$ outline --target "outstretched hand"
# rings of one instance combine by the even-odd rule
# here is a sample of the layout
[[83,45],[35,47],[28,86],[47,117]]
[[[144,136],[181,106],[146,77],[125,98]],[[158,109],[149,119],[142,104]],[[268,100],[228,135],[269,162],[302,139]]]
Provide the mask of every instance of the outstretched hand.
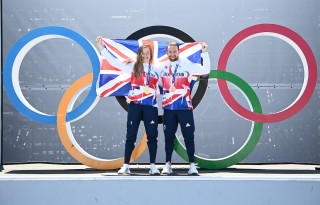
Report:
[[202,53],[206,52],[208,48],[208,45],[206,43],[202,42],[201,45],[202,43]]
[[97,46],[98,46],[100,50],[101,52],[104,48],[103,44],[102,43],[102,36],[98,36],[96,39]]
[[127,64],[132,63],[134,62],[132,58],[129,58],[124,61],[122,62],[125,63],[127,66]]

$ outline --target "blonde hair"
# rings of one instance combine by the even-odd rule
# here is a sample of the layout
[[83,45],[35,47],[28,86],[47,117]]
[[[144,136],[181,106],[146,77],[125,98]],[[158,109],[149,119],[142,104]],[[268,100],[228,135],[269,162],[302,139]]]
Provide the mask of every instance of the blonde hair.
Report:
[[169,46],[176,46],[178,49],[179,52],[179,46],[176,42],[172,42],[168,44],[166,48],[166,52],[167,51]]

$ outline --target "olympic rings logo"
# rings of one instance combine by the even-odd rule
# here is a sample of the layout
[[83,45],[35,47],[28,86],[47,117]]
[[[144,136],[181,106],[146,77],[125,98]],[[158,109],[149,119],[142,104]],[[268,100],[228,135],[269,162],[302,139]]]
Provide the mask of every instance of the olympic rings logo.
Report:
[[[249,155],[255,147],[261,135],[263,127],[263,123],[270,123],[282,121],[291,117],[300,111],[307,103],[310,99],[315,89],[317,77],[317,67],[315,58],[311,49],[304,39],[293,31],[283,26],[272,24],[259,24],[247,28],[241,31],[232,38],[225,46],[220,56],[218,63],[217,70],[211,70],[209,77],[217,79],[220,92],[223,98],[228,105],[235,113],[248,120],[252,121],[252,127],[246,142],[237,151],[230,155],[219,159],[209,159],[195,156],[195,161],[200,168],[217,169],[224,168],[235,164],[239,162]],[[64,146],[71,155],[82,164],[98,169],[115,169],[120,167],[123,163],[123,157],[109,160],[95,157],[84,151],[76,141],[71,130],[70,123],[82,118],[92,110],[98,102],[100,98],[96,95],[96,82],[98,78],[100,67],[98,53],[93,45],[87,40],[79,34],[69,29],[61,27],[50,26],[33,30],[20,38],[10,51],[5,62],[3,74],[3,81],[8,97],[17,110],[30,119],[45,124],[57,124],[58,132],[61,140]],[[303,64],[304,72],[304,80],[302,88],[298,96],[292,104],[283,110],[273,114],[263,114],[260,102],[254,91],[244,80],[233,74],[226,71],[228,59],[235,47],[247,40],[259,36],[271,36],[283,40],[293,47],[298,54]],[[37,110],[29,104],[23,95],[19,83],[19,71],[23,58],[32,47],[45,40],[53,38],[65,38],[70,39],[78,43],[85,51],[89,57],[92,65],[93,73],[86,75],[78,80],[68,88],[59,105],[57,116],[48,115]],[[184,41],[194,41],[193,39],[181,31],[174,28],[162,26],[146,27],[127,37],[131,39],[147,38],[153,35],[162,34],[172,36],[178,40],[182,38],[188,38]],[[226,80],[237,86],[246,96],[251,107],[250,111],[241,106],[233,97],[228,89]],[[139,144],[133,152],[131,161],[135,160],[144,152],[147,147],[146,132]],[[200,83],[194,98],[200,99],[196,104],[200,102],[205,92],[208,79],[203,79]],[[188,160],[186,150],[176,137],[175,146],[175,150],[183,159]],[[81,93],[91,86],[88,96],[85,99],[76,109],[72,109],[74,103]],[[126,109],[125,105],[121,98],[117,98],[120,104]],[[141,35],[147,31],[148,35],[141,36]]]

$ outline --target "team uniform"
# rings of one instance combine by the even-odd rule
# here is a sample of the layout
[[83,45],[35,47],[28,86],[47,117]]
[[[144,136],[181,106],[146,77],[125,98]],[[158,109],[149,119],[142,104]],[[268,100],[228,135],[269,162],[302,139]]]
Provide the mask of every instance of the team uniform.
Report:
[[194,134],[195,128],[193,116],[193,110],[191,98],[192,80],[194,80],[196,75],[201,75],[208,74],[210,71],[208,55],[206,52],[201,54],[203,58],[203,66],[191,62],[187,59],[180,59],[174,62],[167,61],[160,65],[161,70],[160,75],[162,82],[163,89],[162,106],[164,110],[163,119],[163,124],[165,139],[166,162],[171,162],[172,152],[173,152],[175,135],[179,122],[185,143],[189,159],[189,162],[194,162],[194,154],[195,150],[194,139]]
[[147,142],[149,150],[150,158],[150,163],[155,163],[157,150],[158,122],[158,112],[156,94],[159,79],[160,75],[159,71],[152,65],[147,63],[143,63],[143,67],[142,72],[139,79],[134,77],[133,69],[134,63],[125,64],[116,59],[105,49],[101,51],[101,55],[108,60],[109,63],[113,66],[119,68],[125,72],[131,73],[131,87],[128,96],[130,103],[128,111],[127,122],[127,131],[125,147],[125,159],[124,163],[129,164],[132,152],[135,146],[134,143],[136,142],[137,134],[141,119],[143,120],[145,126],[148,142]]

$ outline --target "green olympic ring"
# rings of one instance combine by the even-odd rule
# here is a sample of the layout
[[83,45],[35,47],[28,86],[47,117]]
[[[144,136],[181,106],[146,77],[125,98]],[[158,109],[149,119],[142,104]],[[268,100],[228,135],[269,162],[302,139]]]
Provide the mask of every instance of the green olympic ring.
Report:
[[[253,126],[251,129],[251,133],[243,146],[234,153],[226,157],[218,159],[209,159],[201,157],[195,155],[195,163],[197,163],[199,168],[212,169],[220,169],[228,167],[238,163],[239,162],[244,159],[252,152],[260,138],[262,131],[263,127],[263,123],[257,122],[253,122]],[[261,114],[262,110],[260,102],[257,96],[252,88],[244,80],[237,76],[231,73],[225,71],[217,70],[211,70],[210,75],[209,73],[209,78],[220,79],[228,81],[232,83],[238,87],[246,95],[252,106],[253,112]],[[176,136],[175,141],[174,149],[179,156],[188,162],[188,157],[187,152],[185,148]]]

